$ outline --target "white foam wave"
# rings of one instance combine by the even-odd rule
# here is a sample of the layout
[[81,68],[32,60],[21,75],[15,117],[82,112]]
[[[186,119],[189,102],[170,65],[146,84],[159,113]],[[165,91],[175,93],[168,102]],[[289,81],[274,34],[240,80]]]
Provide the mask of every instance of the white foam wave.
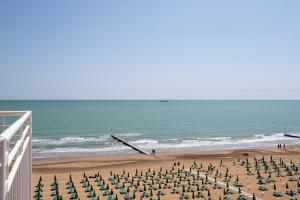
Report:
[[[165,149],[192,148],[202,150],[224,148],[230,149],[234,148],[261,147],[273,146],[279,143],[292,144],[300,144],[300,140],[296,140],[293,138],[285,137],[283,133],[277,133],[273,134],[259,134],[244,138],[220,137],[211,137],[191,139],[184,139],[174,138],[161,140],[147,139],[134,140],[130,142],[144,149]],[[101,149],[101,146],[93,148],[75,147],[64,148],[62,147],[50,149],[34,148],[33,151],[36,155],[45,156],[55,154],[53,155],[84,153],[88,154],[106,152],[118,152],[127,151],[131,149],[126,146],[111,142],[107,143]],[[62,145],[64,141],[65,142],[77,142],[85,142],[90,140],[94,140],[96,138],[74,137],[65,137],[58,140]],[[49,142],[49,139],[34,139],[34,141],[43,142]],[[97,138],[100,141],[106,140],[110,136]]]
[[229,140],[232,138],[230,137],[206,137],[202,138],[196,138],[199,140],[203,140],[218,141]]
[[142,140],[132,141],[131,143],[139,145],[137,144],[156,144],[160,141],[156,140],[146,139],[140,139]]
[[43,154],[63,153],[91,153],[115,151],[129,150],[130,148],[126,146],[110,146],[112,147],[98,148],[78,148],[80,147],[72,148],[63,148],[45,149],[37,149],[33,151],[34,153]]
[[[84,136],[68,137],[56,138],[58,139],[52,138],[33,138],[33,140],[32,141],[34,146],[42,146],[46,145],[51,146],[56,146],[68,144],[77,144],[92,143],[90,142],[96,143],[108,141],[110,139],[110,135],[103,135],[99,136]],[[143,135],[140,133],[118,133],[120,134],[115,134],[117,135],[127,137],[133,137]]]
[[139,136],[143,134],[140,133],[119,133],[114,135],[129,137]]
[[236,147],[240,147],[267,146],[276,144],[277,142],[296,143],[300,143],[300,141],[294,140],[290,138],[285,137],[283,133],[277,133],[271,135],[261,134],[246,138],[235,138],[227,137],[205,138],[189,139],[181,140],[177,140],[175,143],[173,139],[169,139],[169,142],[165,140],[161,142],[154,140],[145,140],[135,141],[136,144],[142,144],[142,147],[146,149],[157,148],[157,149],[176,148],[200,147],[215,148],[220,147],[225,148]]
[[77,143],[94,142],[101,142],[105,141],[110,137],[106,135],[102,136],[96,137],[65,137],[57,139],[41,138],[34,138],[32,141],[34,146],[35,145],[61,145],[69,143]]

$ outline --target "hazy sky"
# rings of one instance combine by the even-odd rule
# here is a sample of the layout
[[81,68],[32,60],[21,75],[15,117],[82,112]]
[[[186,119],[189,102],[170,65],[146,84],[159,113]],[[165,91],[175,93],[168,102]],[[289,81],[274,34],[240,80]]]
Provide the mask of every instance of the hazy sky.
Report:
[[300,1],[253,0],[249,1],[217,1],[133,0],[107,1],[51,0],[35,1],[0,1],[0,99],[200,99],[300,99]]

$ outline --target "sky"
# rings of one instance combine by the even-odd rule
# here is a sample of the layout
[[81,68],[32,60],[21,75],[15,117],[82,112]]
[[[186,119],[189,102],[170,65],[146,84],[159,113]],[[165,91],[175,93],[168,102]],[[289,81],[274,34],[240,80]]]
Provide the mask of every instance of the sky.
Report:
[[300,99],[300,1],[264,0],[241,1],[191,0],[186,1],[168,0],[118,0],[91,0],[87,1],[71,0],[15,1],[0,1],[0,99]]

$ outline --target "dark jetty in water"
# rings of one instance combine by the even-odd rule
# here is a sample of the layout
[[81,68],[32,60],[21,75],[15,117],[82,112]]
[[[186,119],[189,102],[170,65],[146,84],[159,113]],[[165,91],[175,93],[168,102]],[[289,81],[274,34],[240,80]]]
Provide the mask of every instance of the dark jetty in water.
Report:
[[300,136],[296,135],[288,134],[284,134],[284,136],[289,137],[296,138],[300,138]]

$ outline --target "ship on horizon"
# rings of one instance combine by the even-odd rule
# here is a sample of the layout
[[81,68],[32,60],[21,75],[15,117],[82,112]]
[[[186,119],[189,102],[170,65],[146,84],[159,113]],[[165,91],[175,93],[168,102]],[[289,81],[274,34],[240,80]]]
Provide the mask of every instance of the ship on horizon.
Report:
[[159,100],[159,102],[170,102],[167,100]]

